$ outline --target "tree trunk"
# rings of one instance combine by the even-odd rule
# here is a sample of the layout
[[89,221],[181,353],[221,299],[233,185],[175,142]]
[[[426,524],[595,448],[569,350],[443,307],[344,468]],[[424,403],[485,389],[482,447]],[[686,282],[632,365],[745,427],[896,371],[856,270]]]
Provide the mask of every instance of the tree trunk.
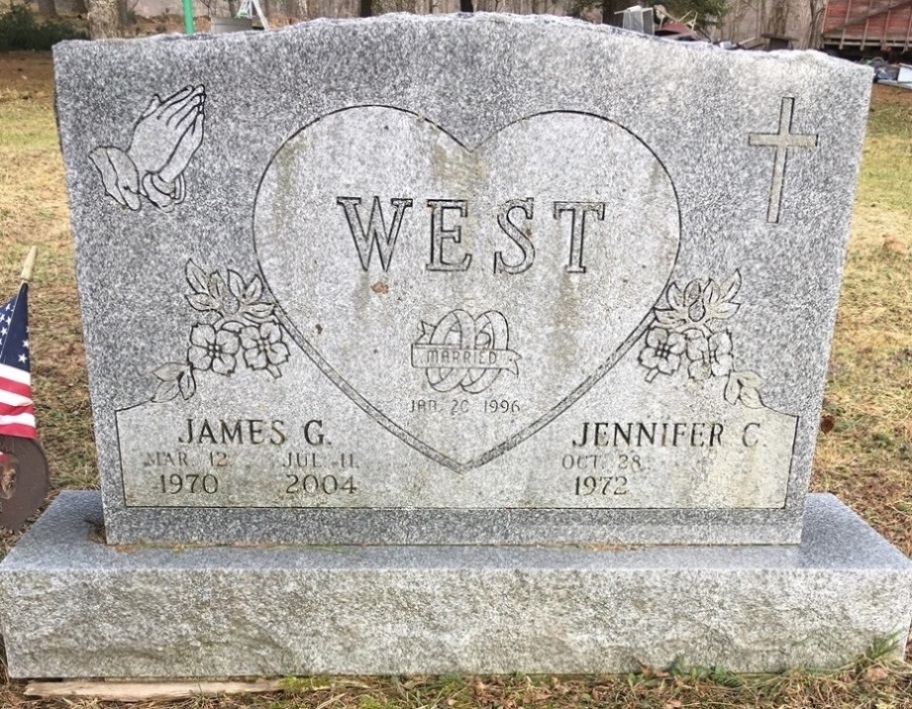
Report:
[[299,21],[307,19],[307,0],[286,0],[285,7],[287,18]]
[[623,16],[616,13],[625,8],[626,4],[621,0],[602,0],[601,4],[602,12],[602,23],[615,26],[622,26],[623,22]]
[[122,21],[121,8],[122,4],[116,0],[88,0],[88,16],[89,32],[92,39],[113,38],[125,36],[125,28]]
[[809,0],[809,11],[810,19],[804,46],[805,48],[814,49],[818,48],[821,43],[821,36],[823,13],[826,3],[821,0]]
[[359,16],[363,18],[367,17],[371,17],[373,13],[373,0],[360,0],[359,7]]
[[460,0],[460,12],[467,13],[473,13],[474,9],[473,0]]
[[787,31],[789,8],[788,3],[784,0],[776,0],[772,6],[771,9],[767,32],[773,34],[780,36],[785,36]]
[[55,0],[37,0],[38,10],[40,15],[45,18],[53,18],[57,17],[57,12],[55,2]]
[[130,16],[131,14],[128,5],[128,0],[116,0],[118,12],[120,20],[120,25],[122,29],[122,36],[128,36],[128,30],[133,24]]

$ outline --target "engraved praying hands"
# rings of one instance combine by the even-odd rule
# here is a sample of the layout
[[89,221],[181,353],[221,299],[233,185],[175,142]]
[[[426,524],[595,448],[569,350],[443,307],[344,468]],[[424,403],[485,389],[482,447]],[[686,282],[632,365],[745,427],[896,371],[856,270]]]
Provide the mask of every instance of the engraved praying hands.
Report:
[[134,127],[129,147],[125,151],[113,146],[102,146],[92,151],[89,156],[102,178],[107,194],[120,204],[134,211],[139,211],[141,195],[162,211],[169,212],[187,196],[184,173],[191,159],[202,143],[204,128],[205,87],[200,85],[186,87],[163,99],[156,95],[152,97]]

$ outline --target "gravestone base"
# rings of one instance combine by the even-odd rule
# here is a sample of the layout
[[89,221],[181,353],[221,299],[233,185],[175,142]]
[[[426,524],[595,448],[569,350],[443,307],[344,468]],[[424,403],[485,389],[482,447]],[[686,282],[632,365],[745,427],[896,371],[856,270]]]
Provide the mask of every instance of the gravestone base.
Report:
[[887,639],[901,656],[912,617],[912,563],[831,495],[809,495],[802,542],[797,546],[595,548],[591,547],[249,547],[169,548],[109,547],[99,541],[102,512],[100,495],[90,492],[64,492],[0,565],[3,629],[10,677],[190,677],[260,675],[496,673],[594,673],[627,671],[643,665],[720,666],[733,671],[774,671],[796,666],[835,667],[853,660],[873,644]]

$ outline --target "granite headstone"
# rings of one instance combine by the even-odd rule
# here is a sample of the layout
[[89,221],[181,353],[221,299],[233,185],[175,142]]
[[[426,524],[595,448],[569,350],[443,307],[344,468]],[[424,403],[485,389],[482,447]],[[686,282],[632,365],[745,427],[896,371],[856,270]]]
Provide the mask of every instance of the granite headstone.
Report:
[[[908,562],[836,501],[807,494],[868,102],[870,71],[814,53],[751,54],[679,45],[575,21],[488,15],[313,22],[286,30],[207,37],[60,44],[55,51],[58,115],[72,211],[104,515],[92,495],[66,495],[4,564],[0,579],[7,597],[4,625],[12,675],[206,675],[322,672],[603,671],[684,660],[751,670],[843,662],[882,634],[904,639],[911,611]],[[99,638],[93,661],[66,645],[92,626]],[[250,549],[261,544],[352,545],[343,556],[313,548]],[[103,526],[109,544],[130,544],[130,555],[85,540],[92,524]],[[175,553],[151,544],[230,545]],[[614,544],[689,545],[623,552]],[[176,591],[186,600],[179,608],[155,603]],[[133,640],[111,642],[121,620]],[[262,588],[282,588],[281,599],[263,598]]]
[[482,543],[613,542],[796,543],[799,539],[867,106],[868,70],[813,54],[770,56],[727,53],[707,45],[680,47],[554,19],[523,20],[494,16],[481,19],[386,17],[368,25],[325,22],[256,36],[63,45],[56,51],[57,103],[70,192],[107,533],[110,541]]

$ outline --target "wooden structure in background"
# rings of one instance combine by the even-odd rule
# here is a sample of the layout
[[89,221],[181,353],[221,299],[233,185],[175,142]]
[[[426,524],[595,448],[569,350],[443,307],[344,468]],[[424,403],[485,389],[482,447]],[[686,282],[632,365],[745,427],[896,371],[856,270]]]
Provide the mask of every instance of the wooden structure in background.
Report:
[[823,46],[843,51],[864,50],[906,52],[910,50],[912,31],[912,0],[829,0],[826,7],[822,30]]

